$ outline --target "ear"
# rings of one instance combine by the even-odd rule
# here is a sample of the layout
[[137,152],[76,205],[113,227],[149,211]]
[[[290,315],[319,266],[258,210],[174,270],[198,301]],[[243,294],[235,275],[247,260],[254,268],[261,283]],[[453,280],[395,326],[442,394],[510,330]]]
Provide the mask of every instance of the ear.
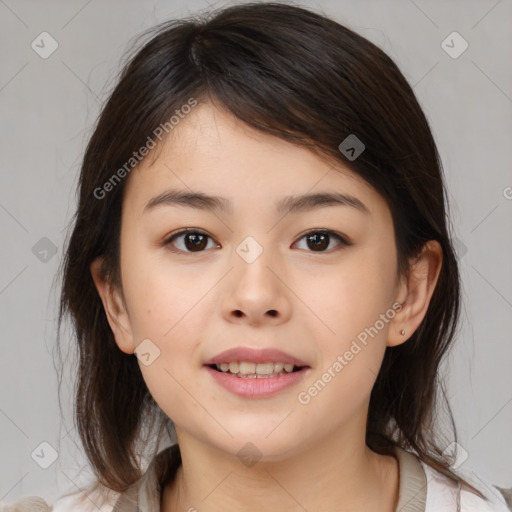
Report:
[[133,340],[133,336],[130,319],[122,293],[117,286],[113,286],[104,276],[102,269],[103,261],[103,257],[98,257],[91,263],[90,268],[94,283],[102,301],[110,327],[111,327],[116,342],[121,351],[129,354],[133,354],[136,348]]
[[[438,241],[430,240],[424,246],[420,254],[411,263],[410,271],[407,277],[402,277],[399,284],[396,299],[402,306],[390,323],[390,328],[388,332],[387,346],[396,346],[406,341],[415,331],[421,323],[427,312],[429,304],[437,283],[442,264],[442,249]],[[401,330],[405,331],[404,335],[400,334]]]

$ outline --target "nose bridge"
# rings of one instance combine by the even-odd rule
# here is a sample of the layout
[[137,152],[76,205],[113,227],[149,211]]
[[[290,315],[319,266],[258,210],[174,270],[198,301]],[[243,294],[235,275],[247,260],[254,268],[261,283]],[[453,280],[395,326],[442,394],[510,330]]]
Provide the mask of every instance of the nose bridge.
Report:
[[270,319],[274,322],[283,321],[290,317],[291,309],[290,299],[286,288],[278,277],[280,273],[277,252],[265,247],[252,236],[248,236],[234,249],[232,257],[233,270],[231,274],[222,309],[225,317],[230,320],[239,319],[254,324]]
[[264,298],[276,293],[275,275],[267,268],[272,265],[272,260],[275,266],[279,266],[275,254],[269,246],[265,247],[261,244],[252,236],[247,236],[236,248],[233,255],[233,263],[235,267],[235,286],[233,290],[236,290],[240,297],[244,297],[262,301]]

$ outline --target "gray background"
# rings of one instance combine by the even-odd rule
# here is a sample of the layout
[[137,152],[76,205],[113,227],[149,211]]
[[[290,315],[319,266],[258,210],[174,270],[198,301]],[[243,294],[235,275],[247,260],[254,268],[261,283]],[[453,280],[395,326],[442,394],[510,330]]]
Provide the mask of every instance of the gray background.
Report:
[[[74,190],[83,151],[102,102],[115,82],[120,57],[137,33],[161,21],[206,9],[207,3],[199,1],[48,1],[0,0],[0,33],[2,57],[0,72],[1,145],[0,200],[1,257],[0,278],[1,385],[0,390],[0,501],[10,502],[32,493],[52,501],[64,491],[75,490],[88,478],[71,417],[70,394],[63,395],[64,424],[60,421],[56,376],[52,353],[55,342],[57,288],[54,279],[62,253],[68,224],[76,206]],[[377,44],[395,60],[413,87],[431,124],[444,165],[463,278],[465,305],[459,339],[444,367],[448,376],[448,394],[458,429],[460,444],[469,455],[460,468],[502,486],[512,486],[512,343],[510,319],[512,315],[512,149],[512,70],[510,65],[512,42],[512,0],[434,1],[423,0],[363,1],[304,1],[303,5],[319,8]],[[30,45],[45,30],[59,43],[56,51],[44,60]],[[470,46],[455,59],[442,48],[443,40],[457,30]],[[47,470],[39,466],[50,461],[51,450],[41,442],[47,442],[58,451],[58,458]],[[65,392],[72,389],[71,378],[75,370],[69,365],[63,388]],[[453,42],[454,51],[461,48],[460,41]]]

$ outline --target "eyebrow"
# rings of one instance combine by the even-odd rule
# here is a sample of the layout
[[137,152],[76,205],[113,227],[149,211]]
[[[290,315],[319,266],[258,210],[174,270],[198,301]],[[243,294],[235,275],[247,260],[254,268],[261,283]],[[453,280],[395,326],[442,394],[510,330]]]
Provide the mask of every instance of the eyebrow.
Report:
[[[319,193],[291,196],[287,196],[278,201],[276,205],[276,214],[283,214],[309,211],[316,208],[331,206],[348,206],[356,209],[365,214],[370,214],[370,210],[357,198],[349,194],[333,192],[319,192]],[[143,210],[143,213],[162,206],[184,206],[196,209],[205,210],[211,210],[219,212],[229,213],[233,213],[232,202],[228,199],[223,197],[208,195],[201,192],[190,192],[174,189],[170,189],[150,199],[146,204]]]

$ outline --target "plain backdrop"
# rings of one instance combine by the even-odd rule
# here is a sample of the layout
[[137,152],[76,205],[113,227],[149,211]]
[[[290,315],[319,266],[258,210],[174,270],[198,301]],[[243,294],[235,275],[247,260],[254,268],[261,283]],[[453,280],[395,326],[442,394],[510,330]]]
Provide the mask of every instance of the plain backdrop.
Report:
[[[1,114],[0,183],[0,329],[1,343],[0,374],[0,501],[11,502],[25,495],[39,495],[51,502],[65,491],[77,489],[87,472],[72,419],[72,378],[76,370],[70,365],[63,386],[63,424],[59,407],[53,350],[55,345],[58,289],[54,279],[62,256],[67,227],[75,208],[75,189],[81,158],[101,106],[115,82],[121,56],[138,34],[159,22],[205,10],[209,5],[202,1],[83,0],[57,1],[0,0],[0,110]],[[329,1],[301,2],[302,6],[317,8],[376,43],[394,59],[414,89],[432,127],[443,162],[462,273],[465,305],[457,343],[443,367],[447,377],[447,392],[458,430],[458,441],[465,453],[461,468],[504,487],[512,487],[512,263],[512,67],[512,0],[435,1],[417,0],[372,1]],[[47,32],[59,47],[45,59],[35,45],[44,36],[49,51],[51,39],[40,33]],[[218,7],[229,4],[219,2],[209,4]]]

